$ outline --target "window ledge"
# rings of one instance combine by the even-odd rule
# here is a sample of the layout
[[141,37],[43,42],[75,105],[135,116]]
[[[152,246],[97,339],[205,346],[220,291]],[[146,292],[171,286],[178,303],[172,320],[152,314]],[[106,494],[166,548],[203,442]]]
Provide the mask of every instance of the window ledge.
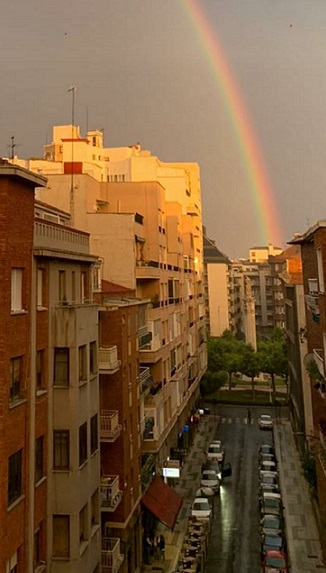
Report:
[[87,541],[89,540],[84,540],[80,542],[80,550],[79,552],[80,556],[84,553],[87,547],[89,542]]
[[11,316],[22,315],[24,315],[28,313],[29,312],[25,309],[22,309],[18,310],[11,310]]
[[99,446],[92,452],[91,453],[90,458],[93,458],[99,451]]
[[47,480],[47,476],[42,476],[35,484],[35,486],[36,488],[42,485],[42,483],[43,483]]
[[98,377],[98,372],[94,373],[90,373],[90,381],[96,380]]
[[36,396],[39,397],[43,396],[43,395],[47,394],[47,389],[40,389],[36,390]]
[[58,384],[53,384],[53,389],[63,389],[67,390],[71,387],[70,386],[69,384],[65,385],[61,384],[62,385]]
[[79,383],[79,387],[85,386],[87,384],[88,380],[87,379],[85,380],[80,380]]
[[91,538],[95,536],[95,534],[99,531],[100,527],[100,525],[98,524],[94,524],[91,528]]
[[11,505],[7,507],[7,512],[9,512],[15,508],[15,507],[21,503],[21,502],[25,497],[25,495],[23,494],[13,502],[12,501]]
[[41,306],[37,306],[37,311],[42,311],[40,312],[44,311],[47,311],[48,309],[47,307]]
[[53,472],[55,473],[64,474],[70,473],[70,468],[53,468]]
[[26,398],[22,398],[14,401],[10,401],[9,405],[9,409],[14,409],[16,407],[26,403],[27,401],[27,399]]
[[45,562],[43,563],[39,563],[34,569],[34,573],[42,573],[46,571],[46,564]]
[[88,461],[88,459],[86,459],[79,467],[78,469],[81,470],[87,465]]

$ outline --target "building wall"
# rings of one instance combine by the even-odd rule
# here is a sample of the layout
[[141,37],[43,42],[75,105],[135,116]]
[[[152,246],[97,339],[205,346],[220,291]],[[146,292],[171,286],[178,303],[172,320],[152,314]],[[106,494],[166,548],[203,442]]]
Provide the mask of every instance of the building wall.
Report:
[[215,337],[221,336],[224,330],[229,330],[230,327],[229,320],[228,289],[228,266],[225,264],[207,264],[208,287],[209,291],[209,305],[210,327],[210,336]]

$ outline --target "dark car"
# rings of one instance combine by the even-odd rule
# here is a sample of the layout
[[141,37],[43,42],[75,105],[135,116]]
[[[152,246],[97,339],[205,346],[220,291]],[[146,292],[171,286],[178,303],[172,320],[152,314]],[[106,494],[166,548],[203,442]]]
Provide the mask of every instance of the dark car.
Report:
[[261,519],[260,524],[261,536],[266,535],[270,533],[282,533],[283,535],[284,529],[284,522],[282,517],[280,516],[271,515],[267,514],[269,515],[264,515]]
[[261,498],[264,492],[276,493],[280,493],[279,483],[272,484],[266,483],[260,483],[259,494],[259,498]]
[[281,533],[269,533],[267,534],[263,534],[261,544],[261,551],[262,559],[267,551],[282,551],[286,552],[286,541],[285,536]]
[[259,471],[262,472],[266,472],[277,473],[278,471],[277,465],[275,461],[269,461],[271,460],[265,461],[267,460],[261,460],[259,464]]

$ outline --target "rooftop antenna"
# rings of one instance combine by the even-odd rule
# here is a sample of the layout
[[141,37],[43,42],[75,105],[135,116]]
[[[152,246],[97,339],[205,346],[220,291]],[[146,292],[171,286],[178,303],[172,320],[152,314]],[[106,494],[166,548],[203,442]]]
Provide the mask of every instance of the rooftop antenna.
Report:
[[71,125],[72,130],[71,137],[71,173],[70,196],[70,208],[71,226],[74,227],[74,125],[75,103],[75,93],[77,87],[73,86],[68,89],[68,92],[71,92],[72,96],[71,119],[72,127]]
[[11,150],[11,161],[14,161],[15,157],[15,149],[16,147],[22,145],[20,144],[16,144],[15,141],[15,137],[13,136],[11,136],[11,144],[8,144],[7,147],[8,148]]

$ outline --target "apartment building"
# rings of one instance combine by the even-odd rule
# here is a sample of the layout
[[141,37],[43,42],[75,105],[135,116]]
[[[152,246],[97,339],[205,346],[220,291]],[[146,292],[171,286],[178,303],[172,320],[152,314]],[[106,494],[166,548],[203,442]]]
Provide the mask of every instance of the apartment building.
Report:
[[[103,133],[90,131],[84,140],[80,138],[78,128],[69,127],[55,131],[56,144],[46,151],[49,161],[29,161],[30,167],[49,176],[46,190],[38,190],[38,199],[70,214],[75,226],[90,234],[90,250],[100,258],[95,281],[99,286],[104,282],[117,284],[130,291],[125,296],[129,301],[130,325],[134,322],[135,307],[142,307],[139,301],[151,301],[139,337],[143,342],[130,362],[131,374],[127,375],[129,357],[124,350],[127,337],[121,316],[128,313],[122,300],[109,318],[120,317],[120,333],[116,327],[115,339],[108,322],[105,336],[100,332],[101,347],[116,346],[116,351],[111,350],[110,360],[120,365],[115,373],[100,370],[101,411],[109,410],[109,418],[101,417],[101,423],[122,430],[112,442],[101,438],[101,463],[103,480],[109,479],[100,486],[103,497],[114,489],[117,507],[101,507],[103,537],[111,536],[122,543],[114,545],[117,566],[126,571],[136,568],[139,550],[139,500],[135,481],[138,477],[135,464],[133,476],[128,464],[129,440],[133,436],[133,454],[136,455],[134,431],[141,439],[141,484],[144,491],[155,473],[160,475],[165,460],[172,455],[184,454],[191,433],[194,413],[199,395],[199,382],[207,366],[205,312],[202,277],[202,234],[199,169],[196,164],[165,164],[137,147],[103,150]],[[122,399],[130,384],[139,391],[137,418],[132,410],[137,402],[133,397],[128,409]],[[158,519],[162,518],[158,501],[154,514]],[[105,391],[111,384],[118,394]],[[119,467],[111,464],[113,454]],[[133,365],[138,358],[138,375]],[[102,306],[99,319],[102,325]],[[102,567],[106,561],[102,554]]]
[[92,301],[92,270],[97,258],[90,255],[88,235],[69,228],[69,215],[34,202],[34,189],[46,184],[46,179],[17,166],[1,161],[0,168],[2,268],[1,317],[2,410],[0,418],[1,430],[1,478],[4,485],[1,491],[0,571],[8,573],[83,571],[93,573],[100,562],[98,406],[99,398],[97,364],[97,307]]
[[208,332],[211,337],[217,337],[222,335],[225,330],[231,330],[231,324],[230,320],[231,316],[230,301],[229,270],[231,262],[226,255],[219,250],[213,240],[208,238],[204,233],[204,282],[206,289],[205,304],[206,302],[206,312]]
[[1,387],[0,436],[0,477],[2,485],[0,492],[0,571],[5,573],[31,572],[45,560],[47,516],[47,476],[46,457],[48,449],[47,438],[47,397],[38,398],[35,377],[36,366],[34,349],[35,337],[32,328],[35,317],[35,301],[32,289],[33,273],[32,266],[33,250],[34,202],[34,188],[46,184],[45,178],[0,160],[0,174],[1,252],[0,257],[2,284],[0,299],[0,339]]
[[[310,372],[310,385],[314,434],[317,439],[312,441],[316,454],[317,488],[319,510],[321,521],[321,527],[323,532],[326,525],[326,446],[325,432],[326,408],[325,404],[326,390],[325,374],[326,330],[325,282],[326,278],[326,221],[319,221],[301,236],[297,236],[290,242],[295,245],[300,245],[301,249],[303,280],[303,287],[305,300],[306,324],[302,326],[301,336],[307,336],[307,349],[308,353],[305,360],[305,367],[312,360],[316,368]],[[308,434],[307,442],[312,443]]]

